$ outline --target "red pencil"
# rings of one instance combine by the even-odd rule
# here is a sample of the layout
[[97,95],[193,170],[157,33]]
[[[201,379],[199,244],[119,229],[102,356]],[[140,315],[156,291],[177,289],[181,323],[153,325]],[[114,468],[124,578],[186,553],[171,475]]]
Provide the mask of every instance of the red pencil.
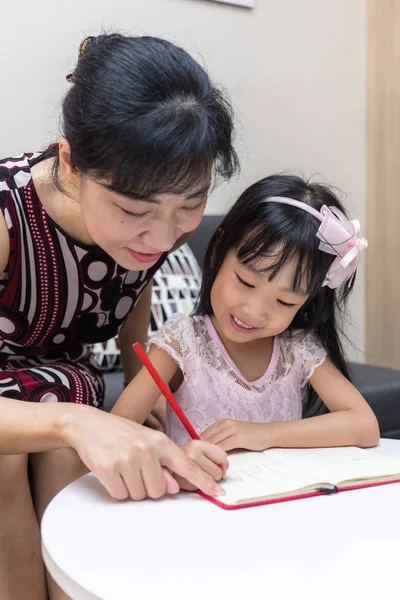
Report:
[[137,341],[132,347],[153,379],[166,399],[171,408],[175,413],[193,440],[194,439],[199,440],[200,438],[183,411],[175,399],[168,387],[162,379],[140,344]]

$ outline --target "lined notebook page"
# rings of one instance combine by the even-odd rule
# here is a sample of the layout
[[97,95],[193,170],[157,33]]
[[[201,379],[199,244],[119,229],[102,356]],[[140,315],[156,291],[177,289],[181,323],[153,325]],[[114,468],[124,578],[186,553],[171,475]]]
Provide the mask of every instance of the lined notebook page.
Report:
[[266,453],[250,452],[240,452],[229,455],[230,466],[226,477],[220,482],[227,494],[221,498],[222,503],[233,504],[246,500],[275,495],[285,495],[299,489],[321,483],[320,478],[309,473],[303,472],[297,468],[293,469],[287,462],[281,462]]
[[271,449],[263,452],[268,457],[293,468],[309,472],[316,476],[319,482],[328,482],[336,485],[347,480],[370,479],[400,474],[400,461],[373,452],[354,447],[341,447],[339,448],[295,449]]

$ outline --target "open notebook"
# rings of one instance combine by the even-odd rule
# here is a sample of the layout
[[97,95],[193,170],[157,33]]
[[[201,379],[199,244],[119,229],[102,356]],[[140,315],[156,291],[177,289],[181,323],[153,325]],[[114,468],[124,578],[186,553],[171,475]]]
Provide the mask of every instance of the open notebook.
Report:
[[206,496],[205,497],[223,508],[231,509],[300,498],[387,483],[400,482],[400,461],[383,456],[375,452],[353,447],[342,447],[338,448],[292,449],[271,449],[261,452],[240,451],[229,455],[230,465],[227,476],[220,482],[227,494],[216,499]]

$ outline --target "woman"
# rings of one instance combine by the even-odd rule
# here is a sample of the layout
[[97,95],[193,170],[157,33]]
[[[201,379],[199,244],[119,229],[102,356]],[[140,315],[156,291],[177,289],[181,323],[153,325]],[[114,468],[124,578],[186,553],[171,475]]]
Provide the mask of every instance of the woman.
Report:
[[[68,79],[72,83],[63,103],[64,137],[44,152],[0,161],[0,482],[0,596],[3,600],[16,599],[44,600],[47,596],[40,546],[38,521],[52,496],[82,473],[82,462],[97,475],[112,496],[119,499],[153,497],[176,492],[179,487],[170,472],[180,475],[210,494],[217,495],[219,486],[162,434],[102,412],[103,382],[91,360],[89,345],[118,335],[127,382],[134,376],[137,366],[130,346],[133,340],[145,341],[149,318],[151,292],[149,282],[168,252],[200,224],[213,175],[230,178],[238,166],[232,143],[232,111],[221,93],[211,83],[206,73],[185,51],[163,40],[149,37],[133,38],[114,34],[84,40],[76,70]],[[213,454],[214,461],[223,463],[226,455],[219,449],[201,442],[196,452]],[[49,580],[49,598],[59,599],[67,597]]]

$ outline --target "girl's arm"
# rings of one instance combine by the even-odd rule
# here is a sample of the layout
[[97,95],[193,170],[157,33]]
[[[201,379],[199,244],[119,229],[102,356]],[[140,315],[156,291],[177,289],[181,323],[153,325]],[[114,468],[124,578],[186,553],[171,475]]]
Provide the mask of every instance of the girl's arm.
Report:
[[270,423],[247,423],[228,420],[220,421],[206,430],[202,435],[202,439],[218,445],[226,451],[236,448],[243,448],[253,450],[262,450],[273,447],[321,447],[348,446],[371,447],[376,445],[380,438],[379,427],[375,415],[360,393],[338,370],[330,361],[326,360],[321,366],[316,369],[309,382],[331,413],[301,420]]
[[[141,424],[145,421],[159,398],[160,394],[159,389],[145,367],[142,367],[137,375],[129,384],[122,393],[111,412],[119,416],[127,418]],[[171,380],[179,368],[174,359],[166,352],[153,344],[149,353],[149,358],[155,367],[164,382],[168,385]]]
[[316,369],[309,382],[331,413],[297,421],[270,424],[270,435],[275,445],[301,447],[336,446],[349,446],[370,447],[374,446],[379,442],[380,434],[378,423],[374,413],[365,400],[351,382],[347,380],[333,364],[327,359],[321,366]]

